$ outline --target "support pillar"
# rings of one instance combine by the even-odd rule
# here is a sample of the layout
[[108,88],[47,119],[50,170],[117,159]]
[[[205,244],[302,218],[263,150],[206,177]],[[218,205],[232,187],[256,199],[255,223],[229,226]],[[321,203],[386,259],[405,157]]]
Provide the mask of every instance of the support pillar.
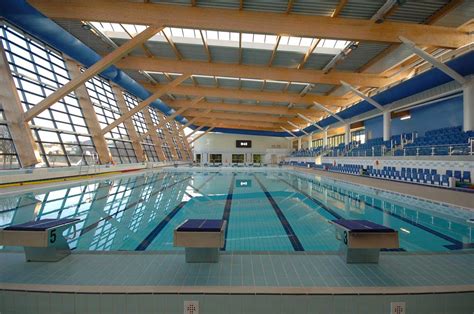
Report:
[[348,145],[350,142],[350,124],[346,124],[344,127],[344,133],[345,145]]
[[144,117],[148,130],[150,130],[150,134],[149,135],[151,138],[152,143],[154,144],[155,150],[158,156],[160,161],[165,161],[166,157],[162,149],[162,144],[161,140],[158,135],[150,113],[150,111],[149,113],[150,108],[145,108],[143,111]]
[[386,141],[390,140],[391,136],[391,112],[387,111],[384,111],[383,114],[383,140]]
[[[89,97],[86,86],[83,84],[76,88],[75,93],[78,99],[86,123],[92,138],[99,160],[100,164],[112,163],[112,157],[105,138],[102,134],[100,125],[95,112],[94,107]],[[79,66],[75,62],[71,60],[67,59],[66,64],[68,71],[72,79],[73,79],[81,74]]]
[[298,150],[300,150],[302,146],[302,142],[301,137],[298,137]]
[[0,105],[2,108],[8,125],[9,131],[15,145],[16,151],[18,155],[20,163],[22,167],[31,167],[41,162],[41,158],[39,152],[38,147],[32,135],[28,122],[24,122],[23,115],[24,111],[20,100],[10,71],[8,62],[1,43],[0,44]]
[[323,136],[323,147],[327,147],[328,143],[328,129],[324,129]]
[[308,142],[308,148],[311,149],[312,147],[312,134],[309,134],[307,138]]
[[[146,160],[145,154],[142,146],[140,142],[140,138],[135,128],[131,117],[123,121],[123,125],[124,125],[126,129],[133,148],[135,152],[138,162],[142,162]],[[117,104],[122,115],[129,111],[124,97],[123,92],[117,85],[112,85],[112,90],[115,95],[117,100]]]
[[463,130],[465,132],[474,130],[474,78],[469,79],[463,86]]

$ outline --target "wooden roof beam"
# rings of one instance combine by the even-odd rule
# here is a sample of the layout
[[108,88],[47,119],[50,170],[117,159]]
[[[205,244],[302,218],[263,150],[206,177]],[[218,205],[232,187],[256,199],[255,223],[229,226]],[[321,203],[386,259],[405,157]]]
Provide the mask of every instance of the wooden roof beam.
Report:
[[285,34],[293,36],[327,38],[357,41],[373,41],[393,43],[399,43],[399,36],[405,36],[421,46],[433,46],[447,48],[458,48],[472,41],[472,35],[464,31],[448,27],[392,22],[387,21],[380,24],[374,24],[371,20],[337,18],[326,16],[317,16],[251,11],[244,11],[214,8],[191,7],[161,4],[147,4],[138,2],[98,0],[93,1],[85,0],[69,0],[65,6],[63,0],[29,0],[29,2],[47,16],[56,19],[68,19],[148,25],[156,23],[158,17],[161,24],[187,28],[216,29],[216,30],[253,33],[257,30],[262,33],[275,34]]
[[248,78],[266,80],[299,82],[317,84],[339,84],[341,80],[360,86],[375,87],[382,87],[389,83],[389,79],[383,76],[377,74],[361,73],[355,73],[340,71],[333,71],[326,73],[320,70],[300,69],[276,67],[269,68],[265,66],[243,65],[198,61],[183,60],[179,61],[161,58],[153,58],[129,56],[117,63],[117,66],[123,69],[134,70],[142,70],[152,72],[167,72],[172,73],[176,72],[185,73],[190,73],[196,75],[219,76],[227,77]]

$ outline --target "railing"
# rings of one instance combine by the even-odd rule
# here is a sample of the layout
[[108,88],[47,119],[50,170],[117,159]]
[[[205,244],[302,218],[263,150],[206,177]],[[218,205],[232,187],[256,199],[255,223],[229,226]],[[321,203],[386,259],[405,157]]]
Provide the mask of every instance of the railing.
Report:
[[474,140],[470,139],[470,144],[457,144],[435,145],[415,146],[407,147],[402,148],[404,149],[397,150],[395,156],[440,156],[463,155],[474,155]]

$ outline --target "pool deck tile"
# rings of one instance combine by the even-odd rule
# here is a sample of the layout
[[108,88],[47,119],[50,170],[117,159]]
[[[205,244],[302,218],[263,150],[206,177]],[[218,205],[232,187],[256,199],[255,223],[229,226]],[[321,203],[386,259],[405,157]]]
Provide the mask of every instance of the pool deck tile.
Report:
[[25,263],[23,253],[9,252],[1,252],[0,257],[0,289],[9,290],[30,290],[64,292],[141,293],[228,293],[253,294],[332,294],[415,293],[453,291],[474,291],[474,273],[471,268],[474,263],[474,252],[427,254],[399,253],[382,253],[380,264],[346,264],[335,254],[303,254],[299,255],[283,254],[232,254],[222,253],[220,262],[215,264],[186,264],[182,252],[147,254],[123,254],[119,252],[106,254],[88,253],[73,254],[65,259],[55,263]]

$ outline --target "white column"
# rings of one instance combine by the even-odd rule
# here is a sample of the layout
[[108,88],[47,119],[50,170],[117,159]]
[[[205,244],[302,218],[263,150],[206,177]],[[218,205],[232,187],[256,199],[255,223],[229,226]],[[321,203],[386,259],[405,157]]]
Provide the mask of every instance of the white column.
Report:
[[328,131],[326,128],[323,132],[323,147],[326,147],[328,144]]
[[350,141],[350,124],[346,124],[344,127],[345,137],[344,136],[345,140],[345,145],[348,145]]
[[390,140],[391,136],[391,113],[392,112],[387,111],[383,112],[383,140],[386,141]]
[[298,150],[300,150],[302,145],[301,137],[298,137]]
[[312,148],[312,134],[308,135],[307,139],[308,141],[308,147],[309,149]]
[[465,132],[469,131],[474,130],[474,78],[469,79],[463,86],[463,129]]

